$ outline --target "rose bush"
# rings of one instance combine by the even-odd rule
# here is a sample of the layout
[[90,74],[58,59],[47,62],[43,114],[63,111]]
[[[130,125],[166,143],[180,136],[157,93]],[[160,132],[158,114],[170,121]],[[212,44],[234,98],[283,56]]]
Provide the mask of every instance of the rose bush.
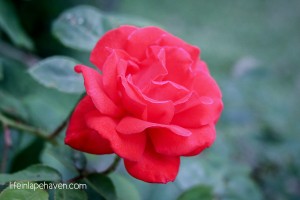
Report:
[[200,51],[197,47],[188,44],[182,40],[156,27],[139,28],[131,26],[123,26],[108,32],[99,40],[91,54],[91,62],[96,65],[100,72],[92,68],[81,65],[75,66],[75,71],[83,75],[87,95],[81,100],[72,114],[66,134],[65,143],[78,150],[94,154],[105,154],[114,153],[124,159],[124,164],[128,172],[136,178],[147,182],[166,183],[175,179],[179,169],[180,161],[180,156],[193,156],[198,154],[213,143],[216,135],[215,126],[223,107],[219,87],[210,75],[206,65],[199,57]]

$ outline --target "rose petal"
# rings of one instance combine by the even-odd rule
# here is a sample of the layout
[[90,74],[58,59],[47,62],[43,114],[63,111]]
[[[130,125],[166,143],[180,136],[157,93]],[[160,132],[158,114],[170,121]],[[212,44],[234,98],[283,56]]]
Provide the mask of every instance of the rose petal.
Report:
[[160,101],[164,101],[169,100],[173,102],[175,102],[185,97],[189,92],[186,88],[182,86],[171,81],[152,81],[146,91],[143,92],[149,97]]
[[117,72],[118,75],[121,76],[127,76],[125,75],[135,73],[139,70],[139,66],[141,63],[136,58],[132,57],[126,52],[124,50],[116,49],[111,51],[114,52],[119,59],[127,64],[126,66],[118,67]]
[[198,47],[191,45],[187,43],[181,39],[175,36],[168,33],[167,33],[163,35],[158,42],[159,45],[164,46],[171,46],[180,47],[184,49],[190,54],[193,60],[197,59],[198,58],[200,53],[200,49]]
[[180,159],[179,157],[174,157],[161,155],[155,152],[152,148],[153,147],[147,147],[142,157],[139,161],[135,162],[128,160],[124,160],[125,167],[129,174],[138,179],[151,183],[167,183],[171,181],[174,181],[179,171]]
[[192,68],[194,69],[192,70],[196,70],[195,71],[209,74],[209,70],[206,63],[203,61],[199,59],[197,59],[197,60],[194,64]]
[[206,144],[203,145],[199,147],[193,151],[184,155],[185,156],[194,156],[199,154],[205,149],[210,147],[214,142],[216,138],[216,133],[215,126],[211,124],[209,126],[210,131],[204,132],[203,136],[206,140]]
[[111,118],[105,116],[101,116],[99,113],[93,112],[86,115],[86,122],[88,127],[96,131],[100,135],[104,138],[110,141],[112,148],[116,154],[123,158],[134,161],[139,160],[143,153],[145,148],[146,142],[146,135],[143,133],[138,134],[126,135],[119,134],[116,130],[116,126],[117,122]]
[[183,49],[181,48],[167,47],[165,48],[166,56],[166,66],[168,73],[164,78],[163,80],[175,82],[176,83],[186,87],[187,89],[192,83],[194,74],[192,73],[191,68],[193,62],[189,54]]
[[187,155],[190,153],[192,153],[200,148],[205,148],[214,141],[215,137],[215,129],[208,125],[207,126],[203,126],[197,129],[189,129],[193,133],[187,137],[182,136],[173,134],[173,133],[166,129],[153,129],[149,130],[149,134],[151,138],[155,151],[161,154],[172,156],[178,156]]
[[75,68],[76,72],[81,73],[83,74],[85,87],[88,95],[90,96],[96,108],[103,114],[111,116],[116,117],[120,116],[122,114],[122,110],[117,106],[114,103],[107,95],[103,90],[102,79],[101,75],[95,70],[89,67],[88,67],[81,65],[77,65]]
[[164,101],[157,101],[152,99],[145,96],[144,96],[147,106],[147,120],[153,122],[157,123],[166,124],[170,123],[174,115],[174,109],[175,109],[172,101],[168,100]]
[[132,89],[132,88],[128,83],[125,77],[120,77],[121,79],[120,89],[122,96],[122,102],[127,112],[135,116],[136,117],[143,119],[146,119],[147,117],[147,105],[144,103],[136,92],[136,91]]
[[170,130],[173,133],[177,135],[185,136],[186,137],[191,135],[192,133],[188,130],[179,126],[173,125],[168,125],[153,123],[135,118],[127,116],[128,117],[124,117],[118,124],[116,128],[118,132],[122,133],[123,134],[133,134],[142,132],[149,128],[162,128]]
[[127,53],[128,51],[131,56],[138,58],[140,61],[144,59],[146,55],[146,50],[149,46],[154,45],[155,45],[157,40],[160,39],[161,36],[167,32],[164,31],[156,27],[144,27],[146,28],[141,28],[133,32],[128,38],[128,42],[126,47]]
[[219,118],[221,110],[222,110],[223,106],[222,101],[219,99],[214,99],[207,97],[200,97],[199,99],[199,103],[195,106],[181,112],[175,114],[173,119],[171,123],[174,124],[185,127],[190,128],[197,128],[201,126],[213,123]]
[[174,107],[173,102],[169,100],[161,101],[147,97],[138,87],[134,85],[131,76],[128,76],[127,80],[129,87],[133,90],[134,90],[137,95],[138,98],[145,104],[146,104],[147,117],[145,120],[158,123],[167,124],[172,120],[174,113]]
[[199,104],[199,97],[196,93],[196,92],[193,91],[189,93],[184,97],[174,103],[175,107],[175,114],[191,108]]
[[[164,49],[160,48],[159,49],[155,54],[150,54],[147,58],[140,66],[140,70],[132,75],[132,79],[134,84],[142,90],[148,86],[151,81],[156,80],[160,78],[159,80],[163,80],[162,79],[168,72],[165,65],[165,53]],[[151,50],[154,51],[152,46]],[[147,50],[150,51],[149,49]]]
[[221,92],[216,82],[209,74],[201,72],[198,72],[194,80],[193,88],[194,92],[195,90],[199,96],[206,96],[214,98],[221,98],[222,96]]
[[124,49],[127,42],[127,37],[138,28],[135,28],[137,27],[125,25],[127,26],[122,26],[116,29],[107,32],[97,43],[91,54],[90,61],[94,64],[101,70],[106,59],[109,55],[111,53],[110,49]]
[[174,114],[174,106],[172,101],[158,101],[150,98],[144,95],[139,88],[138,88],[132,83],[132,79],[129,75],[128,78],[121,77],[122,81],[122,89],[124,98],[122,99],[125,106],[129,111],[129,112],[134,114],[134,116],[148,121],[165,124],[169,123],[172,119]]
[[119,104],[120,100],[120,98],[118,88],[119,75],[118,72],[121,69],[126,71],[128,63],[122,59],[116,51],[112,51],[112,52],[108,57],[103,66],[103,71],[102,71],[104,75],[102,76],[103,82],[103,88],[105,92],[109,97],[111,99],[117,104]]
[[92,101],[89,96],[85,96],[79,103],[75,109],[71,117],[66,133],[65,143],[75,149],[85,152],[93,154],[105,154],[114,153],[110,145],[109,141],[100,136],[97,132],[91,129],[86,125],[84,117],[87,113],[93,111],[91,110],[96,110]]

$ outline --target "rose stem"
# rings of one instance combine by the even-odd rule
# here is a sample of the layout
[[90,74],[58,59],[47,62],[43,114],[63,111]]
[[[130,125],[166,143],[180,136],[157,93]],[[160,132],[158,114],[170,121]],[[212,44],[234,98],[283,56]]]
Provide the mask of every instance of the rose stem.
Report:
[[34,134],[34,135],[39,137],[43,139],[48,141],[53,144],[56,145],[57,143],[56,141],[48,137],[46,132],[38,128],[34,127],[14,121],[15,120],[10,119],[2,114],[0,112],[0,122],[1,122],[6,125],[10,127],[12,127],[19,130],[28,132]]
[[[110,173],[112,173],[117,167],[121,159],[119,156],[116,156],[113,162],[105,171],[101,172],[100,173],[100,174],[107,175]],[[66,181],[68,183],[75,182],[79,180],[87,177],[88,175],[93,174],[95,173],[91,172],[93,173],[88,173],[84,171],[80,173],[81,174],[77,176]]]
[[3,123],[4,137],[4,147],[2,159],[1,169],[1,173],[5,173],[6,169],[7,162],[9,150],[12,145],[11,134],[9,129],[7,125]]
[[28,52],[25,52],[9,44],[2,41],[0,41],[0,54],[5,56],[6,57],[16,60],[22,63],[25,63],[27,67],[30,67],[36,63],[41,59],[36,56]]

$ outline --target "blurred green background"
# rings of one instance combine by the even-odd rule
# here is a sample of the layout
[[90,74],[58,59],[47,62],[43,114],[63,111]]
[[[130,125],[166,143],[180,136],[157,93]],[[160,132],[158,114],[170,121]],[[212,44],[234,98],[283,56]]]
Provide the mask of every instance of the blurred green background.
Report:
[[[27,0],[13,0],[13,5],[24,29],[33,42],[35,48],[30,52],[41,58],[54,55],[68,55],[84,62],[88,60],[89,53],[67,49],[51,35],[51,26],[54,20],[65,10],[74,6],[83,4],[95,6],[103,11],[111,13],[130,15],[140,19],[144,19],[149,23],[158,24],[170,32],[201,48],[201,58],[207,62],[212,75],[220,85],[223,94],[224,110],[217,126],[217,140],[213,146],[197,157],[183,159],[179,175],[176,181],[167,185],[152,185],[140,182],[126,175],[121,167],[119,171],[130,183],[136,193],[134,197],[147,200],[184,198],[191,199],[195,190],[201,191],[206,198],[221,199],[243,199],[247,200],[266,199],[282,200],[287,199],[300,199],[300,122],[300,43],[300,0],[285,0],[229,0],[225,1],[215,0],[208,1],[202,0],[100,0],[55,0],[49,1]],[[51,126],[39,119],[31,119],[34,124],[52,130],[58,122],[66,116],[72,105],[68,105],[69,100],[62,101],[62,104],[70,106],[56,105],[57,112],[45,120],[55,120]],[[45,108],[39,99],[33,104],[28,103],[29,112],[34,113]],[[9,38],[3,32],[0,36],[5,43],[10,43]],[[7,52],[0,51],[0,56],[7,57]],[[131,191],[125,189],[123,193]]]

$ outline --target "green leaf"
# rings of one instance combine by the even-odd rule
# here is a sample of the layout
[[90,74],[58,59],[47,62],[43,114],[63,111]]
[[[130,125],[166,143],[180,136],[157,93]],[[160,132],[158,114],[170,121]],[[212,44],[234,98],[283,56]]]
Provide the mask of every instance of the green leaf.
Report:
[[134,200],[140,200],[141,198],[139,193],[137,189],[129,180],[119,174],[113,173],[109,175],[109,176],[115,186],[118,199],[119,200],[129,200],[127,199]]
[[106,199],[109,200],[116,200],[117,198],[115,188],[111,179],[108,177],[101,174],[91,174],[86,178],[84,179],[90,187]]
[[79,50],[90,51],[94,46],[100,37],[105,31],[103,27],[103,15],[99,11],[99,10],[93,7],[89,6],[77,6],[79,7],[72,8],[62,13],[59,17],[54,23],[52,29],[53,34],[66,46]]
[[20,189],[11,189],[8,187],[0,193],[0,199],[7,200],[29,200],[27,199],[34,200],[48,200],[49,196],[49,195],[45,190],[39,189],[30,188]]
[[61,189],[57,189],[56,191],[55,189],[55,200],[87,200],[88,198],[86,192],[82,190]]
[[78,74],[74,71],[74,66],[79,62],[71,58],[63,56],[54,56],[45,59],[41,61],[31,68],[30,68],[29,72],[33,78],[43,85],[50,88],[54,88],[60,91],[68,93],[80,93],[84,92],[83,80],[82,76]]
[[28,49],[33,49],[33,44],[31,40],[26,34],[23,30],[18,19],[16,12],[10,0],[1,0],[0,3],[0,29],[2,29],[10,38],[15,44],[21,47],[24,47]]
[[199,185],[197,186],[192,188],[186,191],[179,196],[178,200],[213,200],[214,198],[212,188],[208,186],[203,185]]
[[59,173],[54,169],[50,167],[45,165],[38,164],[29,167],[21,171],[11,174],[0,174],[0,184],[4,184],[13,181],[60,181],[61,179],[61,177]]
[[86,51],[91,51],[101,36],[109,30],[115,28],[119,27],[120,25],[129,24],[138,26],[142,26],[157,25],[157,24],[147,20],[133,16],[125,15],[108,14],[97,9],[97,8],[89,6],[78,6],[70,9],[61,14],[58,19],[54,23],[52,29],[53,34],[66,46],[72,48],[79,50]]
[[40,158],[43,163],[52,167],[59,171],[62,175],[63,180],[67,180],[79,175],[77,170],[74,164],[74,153],[75,151],[66,145],[62,144],[58,146],[54,146],[50,144],[47,144],[40,157]]
[[[33,135],[25,134],[20,133],[19,136],[19,144],[17,142],[13,143],[14,146],[18,145],[20,147],[21,147],[15,154],[12,160],[10,167],[10,171],[12,172],[16,172],[24,169],[32,165],[34,165],[40,163],[38,158],[44,146],[44,142],[42,139],[34,137]],[[25,144],[26,145],[20,146],[22,145],[20,142],[24,142],[21,140],[27,140]]]

